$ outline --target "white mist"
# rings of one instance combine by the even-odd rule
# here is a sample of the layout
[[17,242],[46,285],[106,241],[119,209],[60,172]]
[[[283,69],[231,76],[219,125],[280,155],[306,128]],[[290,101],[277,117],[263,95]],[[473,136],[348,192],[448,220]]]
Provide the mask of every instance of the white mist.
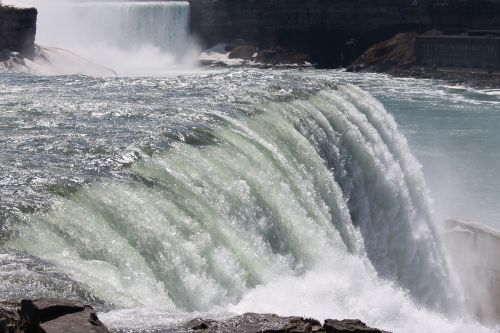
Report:
[[35,6],[38,10],[36,43],[41,46],[43,57],[30,66],[34,71],[41,74],[83,74],[103,76],[158,76],[175,69],[195,67],[196,48],[189,35],[189,3],[181,1],[177,2],[96,2],[11,0],[6,3],[18,6]]

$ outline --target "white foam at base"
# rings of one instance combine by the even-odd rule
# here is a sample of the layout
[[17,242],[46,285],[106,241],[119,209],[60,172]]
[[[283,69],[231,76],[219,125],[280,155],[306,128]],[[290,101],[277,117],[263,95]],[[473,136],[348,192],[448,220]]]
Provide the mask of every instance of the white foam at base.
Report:
[[196,66],[198,53],[197,48],[189,35],[189,3],[182,1],[130,2],[92,2],[21,0],[9,0],[4,3],[23,7],[34,6],[38,11],[36,43],[46,49],[41,53],[45,59],[39,59],[27,66],[33,73],[43,75],[65,75],[80,74],[100,76],[161,76],[171,70],[188,69]]

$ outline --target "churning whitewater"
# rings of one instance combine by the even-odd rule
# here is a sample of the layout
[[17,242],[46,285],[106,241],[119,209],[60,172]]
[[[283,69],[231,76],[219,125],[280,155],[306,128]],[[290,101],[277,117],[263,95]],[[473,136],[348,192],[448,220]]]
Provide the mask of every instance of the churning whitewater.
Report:
[[[471,319],[464,307],[463,293],[440,241],[431,202],[420,165],[393,118],[376,98],[350,82],[356,82],[388,103],[415,111],[409,99],[448,119],[450,111],[435,108],[454,103],[457,109],[477,112],[498,134],[497,99],[488,95],[487,101],[423,81],[407,81],[372,75],[315,70],[196,70],[173,73],[180,68],[191,68],[198,54],[189,35],[189,2],[168,1],[123,2],[4,0],[2,4],[35,5],[39,12],[36,61],[26,60],[25,73],[2,73],[0,83],[0,299],[50,297],[76,299],[95,305],[103,322],[116,332],[166,332],[199,315],[219,319],[248,311],[327,318],[360,318],[372,326],[394,332],[494,332]],[[458,127],[481,117],[453,112]],[[486,162],[500,163],[487,152],[479,156]],[[448,218],[449,212],[441,205],[440,214]],[[499,194],[493,182],[492,199]],[[424,143],[419,151],[430,151]],[[461,195],[457,205],[465,206]]]
[[[52,145],[50,135],[44,138],[54,154],[62,154],[51,168],[71,158],[73,177],[92,178],[90,182],[55,184],[64,174],[47,175],[54,198],[31,186],[33,201],[51,202],[33,213],[11,203],[3,228],[4,249],[0,254],[3,282],[0,291],[3,298],[22,295],[75,297],[97,305],[106,324],[115,329],[165,329],[201,311],[221,316],[248,311],[267,311],[287,315],[299,314],[318,317],[360,317],[372,325],[397,332],[488,330],[463,319],[446,319],[462,313],[459,293],[436,235],[429,200],[421,170],[392,117],[377,100],[356,86],[304,80],[296,87],[291,73],[270,76],[262,72],[230,72],[190,78],[177,77],[159,80],[60,78],[48,84],[76,92],[86,88],[93,79],[112,104],[96,104],[105,114],[92,107],[89,111],[99,122],[83,117],[71,132],[86,141],[68,141],[64,147]],[[106,144],[118,145],[132,134],[121,122],[139,118],[144,137],[162,135],[167,144],[128,146],[126,156],[116,157]],[[136,100],[163,100],[147,113],[131,104],[115,111],[110,105],[123,99],[115,94],[126,87],[136,91]],[[65,121],[74,122],[79,111],[54,111],[53,124],[36,124],[65,132]],[[158,116],[168,113],[174,102],[177,115],[168,116],[170,127],[158,131]],[[245,77],[253,80],[255,86],[233,98],[237,83]],[[40,102],[43,109],[70,96],[60,93]],[[82,145],[102,145],[97,151],[84,149],[86,158],[78,152]],[[88,171],[97,160],[120,160]],[[225,79],[230,91],[214,94]],[[22,184],[23,174],[15,178]],[[108,121],[116,129],[106,128]]]

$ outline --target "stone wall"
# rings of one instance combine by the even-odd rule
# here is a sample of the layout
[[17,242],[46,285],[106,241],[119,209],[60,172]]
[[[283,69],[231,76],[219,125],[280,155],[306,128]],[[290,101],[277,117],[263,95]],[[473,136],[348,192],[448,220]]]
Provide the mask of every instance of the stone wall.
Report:
[[0,6],[0,50],[7,49],[20,53],[27,58],[32,58],[34,54],[34,45],[36,30],[36,26],[37,10],[34,8],[21,9],[7,6]]
[[416,38],[416,47],[417,63],[424,65],[433,65],[445,67],[472,68],[478,68],[494,70],[495,69],[500,69],[500,38],[496,37],[480,37],[458,36],[421,36]]

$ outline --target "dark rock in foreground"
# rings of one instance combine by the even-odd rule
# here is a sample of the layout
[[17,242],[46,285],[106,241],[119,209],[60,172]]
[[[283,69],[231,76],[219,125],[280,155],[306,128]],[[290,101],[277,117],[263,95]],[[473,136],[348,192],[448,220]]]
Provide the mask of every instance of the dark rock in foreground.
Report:
[[258,333],[312,333],[316,332],[333,333],[341,333],[345,332],[356,333],[388,333],[381,330],[369,327],[359,320],[337,320],[327,319],[323,325],[315,319],[298,317],[281,317],[274,314],[265,314],[247,313],[240,316],[237,316],[227,320],[217,321],[209,319],[194,319],[184,325],[184,332],[190,332],[188,331],[203,333]]
[[20,318],[18,314],[14,309],[10,309],[8,308],[2,309],[0,308],[0,333],[12,333],[16,332],[16,328],[19,326]]
[[0,305],[4,305],[6,309],[0,309],[0,333],[110,333],[107,329],[99,320],[95,312],[91,306],[74,301],[55,299],[39,299],[35,300],[21,300],[20,309],[14,311],[12,306],[6,306],[2,302]]
[[[56,299],[38,299],[34,300],[24,299],[20,304],[16,302],[0,302],[0,333],[109,333],[108,329],[101,323],[92,307],[75,301]],[[190,333],[316,333],[340,333],[344,332],[357,333],[389,333],[379,329],[371,328],[359,320],[338,320],[328,319],[322,324],[313,318],[291,317],[283,317],[273,314],[246,313],[242,315],[223,320],[217,320],[197,318],[175,328],[170,328],[166,332]],[[154,332],[165,332],[160,330]]]

